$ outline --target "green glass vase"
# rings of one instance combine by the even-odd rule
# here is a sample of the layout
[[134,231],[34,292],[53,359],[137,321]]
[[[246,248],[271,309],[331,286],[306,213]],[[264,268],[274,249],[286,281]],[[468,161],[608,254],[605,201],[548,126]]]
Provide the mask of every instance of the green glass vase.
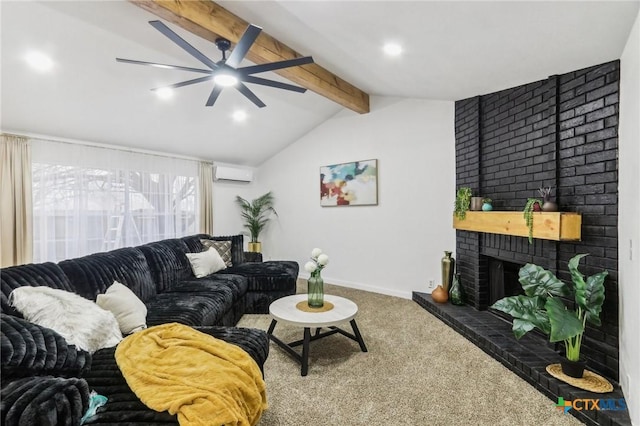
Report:
[[324,302],[323,280],[318,270],[318,273],[312,273],[308,280],[308,303],[309,307],[316,308],[320,308],[324,306]]
[[449,299],[453,305],[465,305],[465,297],[463,288],[460,281],[460,274],[456,273],[454,276],[449,293]]

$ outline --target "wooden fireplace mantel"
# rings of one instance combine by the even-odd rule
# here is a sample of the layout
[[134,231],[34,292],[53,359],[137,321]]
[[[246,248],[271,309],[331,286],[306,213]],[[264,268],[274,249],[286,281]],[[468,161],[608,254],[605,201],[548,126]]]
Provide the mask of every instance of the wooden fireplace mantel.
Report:
[[[461,220],[453,216],[453,228],[460,230],[527,237],[529,233],[522,211],[467,211],[465,220]],[[581,228],[582,218],[580,213],[568,212],[533,212],[533,238],[561,241],[577,241],[581,239]]]

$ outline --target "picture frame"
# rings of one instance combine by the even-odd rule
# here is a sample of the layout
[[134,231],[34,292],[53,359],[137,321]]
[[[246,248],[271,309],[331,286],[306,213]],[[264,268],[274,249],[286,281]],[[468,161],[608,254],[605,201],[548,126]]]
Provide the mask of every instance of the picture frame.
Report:
[[324,207],[341,206],[369,206],[378,204],[378,163],[377,159],[370,159],[330,165],[320,167],[320,205]]

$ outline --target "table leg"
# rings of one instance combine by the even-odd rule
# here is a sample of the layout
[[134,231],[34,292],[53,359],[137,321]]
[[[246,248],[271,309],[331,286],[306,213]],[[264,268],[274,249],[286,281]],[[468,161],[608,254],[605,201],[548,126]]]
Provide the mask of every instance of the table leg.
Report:
[[350,321],[354,334],[355,335],[360,346],[362,352],[367,352],[367,349],[357,326],[355,319]]
[[302,356],[301,365],[302,363],[301,372],[301,376],[306,376],[308,372],[308,366],[309,344],[311,339],[311,335],[310,328],[304,328],[303,348],[302,352]]
[[272,319],[272,321],[268,329],[267,334],[272,334],[277,322],[275,319]]

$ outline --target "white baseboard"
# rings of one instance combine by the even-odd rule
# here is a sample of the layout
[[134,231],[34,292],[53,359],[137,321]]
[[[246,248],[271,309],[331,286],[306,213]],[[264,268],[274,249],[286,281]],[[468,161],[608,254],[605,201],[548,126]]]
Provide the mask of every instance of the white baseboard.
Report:
[[[406,299],[412,299],[412,292],[408,291],[402,291],[369,285],[345,280],[333,279],[329,277],[323,277],[323,280],[326,284],[333,285],[371,292],[381,294],[398,297]],[[309,278],[309,274],[300,274],[298,278],[307,280]]]

